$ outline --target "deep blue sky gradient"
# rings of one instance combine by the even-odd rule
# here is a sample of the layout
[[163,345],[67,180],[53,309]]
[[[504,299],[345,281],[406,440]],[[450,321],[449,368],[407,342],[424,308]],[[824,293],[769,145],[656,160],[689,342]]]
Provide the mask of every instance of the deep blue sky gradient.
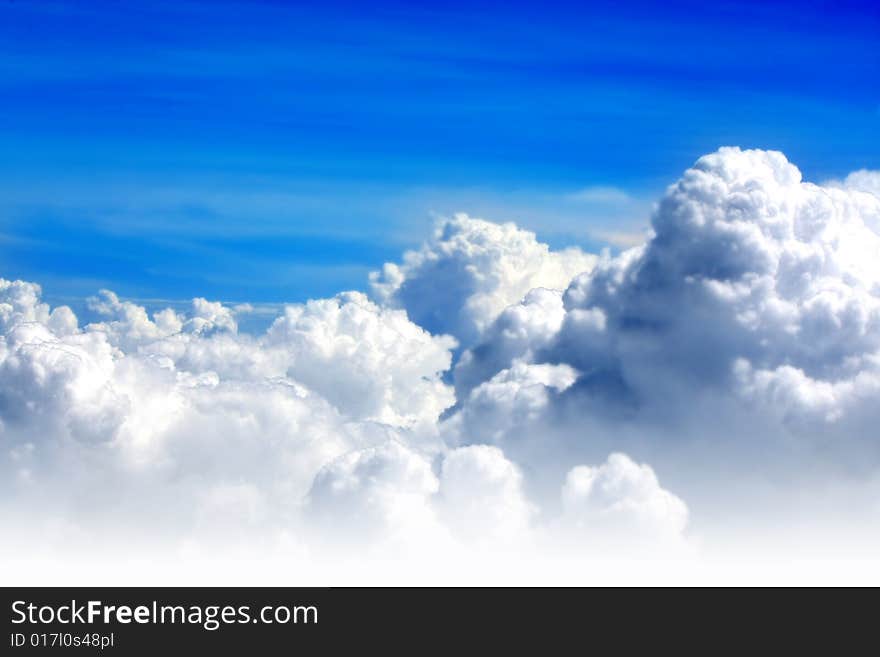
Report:
[[[653,199],[700,155],[724,144],[781,149],[814,181],[841,176],[857,168],[880,168],[880,10],[876,3],[805,2],[523,3],[427,3],[139,2],[0,1],[0,276],[41,281],[49,299],[78,299],[106,286],[134,298],[182,299],[197,295],[224,300],[267,302],[298,300],[365,286],[366,272],[423,239],[435,215],[463,210],[495,220],[515,219],[555,245],[601,246],[605,234],[643,227]],[[577,195],[596,187],[609,193]]]

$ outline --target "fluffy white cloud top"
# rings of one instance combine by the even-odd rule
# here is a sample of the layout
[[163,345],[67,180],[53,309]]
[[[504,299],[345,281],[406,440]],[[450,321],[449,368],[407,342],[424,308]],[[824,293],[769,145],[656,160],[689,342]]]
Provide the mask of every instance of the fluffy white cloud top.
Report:
[[[60,517],[73,522],[106,512],[110,525],[140,512],[144,531],[155,532],[209,522],[200,509],[205,500],[230,499],[236,491],[248,498],[244,505],[279,527],[295,518],[318,472],[336,457],[396,438],[433,444],[439,413],[454,401],[452,388],[439,379],[450,363],[450,338],[432,336],[407,320],[403,311],[379,308],[357,292],[289,308],[262,336],[239,335],[230,309],[198,299],[186,316],[163,310],[150,318],[143,309],[105,292],[92,304],[107,320],[80,328],[69,309],[50,310],[39,301],[39,288],[34,284],[3,282],[0,296],[4,334],[0,347],[0,406],[2,417],[4,506],[11,513],[31,512],[35,525],[56,523]],[[65,488],[75,491],[52,504],[47,502]]]
[[705,440],[747,441],[746,433],[766,443],[803,442],[812,437],[837,443],[834,454],[872,446],[878,406],[876,397],[880,330],[880,198],[851,186],[820,186],[803,182],[799,171],[779,153],[726,148],[702,158],[664,195],[652,219],[654,236],[644,245],[599,261],[593,270],[576,277],[562,295],[562,310],[551,295],[527,299],[505,310],[484,332],[485,338],[462,356],[456,367],[455,378],[464,417],[472,404],[486,405],[479,386],[490,387],[498,371],[516,362],[564,364],[580,373],[576,381],[546,405],[545,423],[566,416],[574,425],[607,420],[600,433],[624,434],[635,427],[657,453],[667,449],[662,434],[689,432]]
[[596,258],[575,248],[553,251],[537,240],[534,233],[521,229],[511,223],[499,224],[459,214],[441,223],[431,239],[419,250],[405,253],[403,264],[389,263],[370,277],[374,295],[384,303],[405,309],[412,320],[435,334],[452,334],[464,345],[471,345],[489,324],[509,305],[519,302],[530,290],[540,287],[564,289],[575,274],[591,270]]
[[[287,306],[263,334],[239,333],[235,308],[197,298],[186,312],[152,313],[105,290],[88,303],[101,320],[82,327],[69,307],[49,308],[34,283],[0,280],[0,515],[50,543],[130,537],[203,550],[225,542],[309,551],[331,545],[386,554],[416,546],[563,545],[574,550],[684,544],[691,523],[715,524],[738,503],[748,515],[768,488],[756,476],[778,488],[821,495],[823,482],[876,475],[880,461],[876,430],[880,417],[880,208],[873,172],[859,172],[838,183],[811,185],[781,153],[724,148],[699,160],[664,194],[653,216],[649,241],[616,256],[552,250],[528,231],[460,215],[442,223],[426,245],[371,277],[372,298],[358,291]],[[870,520],[880,504],[866,500],[862,517]]]
[[875,171],[862,169],[851,173],[842,181],[831,181],[829,185],[842,187],[846,189],[870,193],[876,196],[880,196],[880,171]]
[[685,503],[675,495],[662,488],[651,466],[636,463],[623,453],[612,453],[606,462],[596,467],[582,465],[574,467],[567,475],[562,491],[562,523],[573,532],[592,534],[600,541],[610,538],[641,541],[678,540],[686,525],[688,513]]
[[[547,358],[563,360],[588,373],[580,385],[604,379],[622,388],[618,396],[641,408],[663,403],[679,414],[688,410],[675,400],[684,391],[717,393],[729,400],[745,396],[757,403],[768,401],[774,413],[796,421],[808,398],[818,403],[822,386],[836,386],[837,394],[821,431],[844,416],[843,406],[870,402],[870,396],[852,399],[876,373],[876,356],[880,347],[880,199],[870,194],[801,182],[800,172],[779,153],[725,149],[700,159],[666,194],[653,219],[655,236],[643,247],[600,263],[591,275],[577,277],[565,293],[566,318]],[[790,387],[798,378],[802,394],[762,396],[773,378]]]
[[308,496],[308,512],[323,534],[335,534],[361,542],[378,542],[386,546],[397,542],[424,538],[424,534],[436,532],[435,518],[430,502],[431,498],[439,489],[439,482],[428,460],[422,455],[396,441],[390,441],[382,445],[348,453],[330,463],[317,473]]
[[456,535],[471,540],[523,540],[537,512],[536,507],[528,500],[523,488],[523,477],[519,468],[505,457],[499,448],[487,445],[474,445],[455,449],[446,454],[441,464],[438,509],[441,517]]

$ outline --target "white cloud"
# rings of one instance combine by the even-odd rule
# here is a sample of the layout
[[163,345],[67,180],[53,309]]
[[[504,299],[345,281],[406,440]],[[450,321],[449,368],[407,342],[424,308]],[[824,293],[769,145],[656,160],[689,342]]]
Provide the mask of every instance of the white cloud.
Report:
[[40,302],[41,288],[37,284],[21,281],[10,281],[0,278],[0,327],[5,331],[19,323],[26,322],[36,322],[47,323],[50,317],[49,306]]
[[350,540],[377,542],[386,545],[417,540],[421,542],[438,531],[430,498],[439,490],[439,481],[426,458],[396,441],[391,441],[382,445],[346,454],[325,466],[316,476],[308,496],[308,512],[314,523],[324,534]]
[[258,381],[289,378],[323,396],[347,417],[409,427],[432,421],[454,401],[452,390],[440,380],[440,375],[450,367],[453,339],[433,335],[409,321],[403,311],[381,308],[357,292],[342,293],[336,297],[287,306],[263,336],[239,335],[232,311],[218,303],[196,298],[187,317],[166,309],[149,318],[143,308],[130,302],[120,302],[110,291],[92,302],[92,307],[112,320],[87,326],[87,332],[105,334],[107,341],[127,355],[169,358],[174,367],[194,375],[213,372],[223,380]]
[[536,512],[536,508],[526,497],[523,487],[523,478],[519,468],[505,457],[503,452],[497,447],[485,445],[474,445],[456,449],[446,454],[441,466],[439,497],[437,504],[441,517],[454,533],[470,540],[523,539]]
[[756,370],[796,369],[812,380],[838,384],[873,370],[880,343],[880,273],[876,255],[880,250],[880,199],[864,194],[802,182],[800,172],[779,153],[725,149],[700,159],[666,194],[652,220],[656,235],[644,246],[601,261],[591,273],[578,276],[564,294],[566,314],[554,343],[541,356],[553,362],[566,362],[585,374],[577,387],[599,394],[612,385],[615,398],[633,404],[644,416],[662,405],[668,413],[686,415],[702,393],[715,393],[733,403],[742,378],[742,362]]
[[91,326],[92,330],[104,332],[113,344],[124,350],[129,350],[144,342],[164,338],[179,332],[183,329],[183,320],[172,309],[167,309],[155,315],[154,320],[150,319],[143,307],[129,301],[120,301],[116,294],[108,290],[101,290],[99,295],[88,300],[89,308],[100,315],[107,317],[108,321],[97,323]]
[[521,302],[508,307],[487,327],[481,340],[476,346],[464,352],[456,365],[454,373],[457,397],[463,401],[475,386],[493,376],[498,372],[509,367],[515,359],[531,359],[537,351],[547,346],[558,332],[565,317],[565,311],[560,291],[537,288],[530,291]]
[[387,263],[381,273],[377,272],[370,277],[375,296],[384,303],[404,308],[412,321],[436,334],[452,334],[465,346],[473,344],[488,325],[508,306],[518,302],[533,288],[563,289],[575,274],[591,269],[596,258],[573,248],[552,252],[547,245],[537,241],[535,234],[518,228],[513,223],[497,224],[460,214],[439,224],[433,237],[420,250],[406,253],[402,264]]
[[[387,442],[391,436],[428,446],[436,444],[434,420],[453,399],[453,390],[439,379],[450,363],[451,339],[433,337],[407,320],[403,311],[379,308],[357,293],[289,308],[263,336],[238,335],[231,311],[219,304],[196,299],[189,314],[162,311],[150,318],[143,309],[106,291],[92,305],[109,319],[80,330],[70,309],[50,310],[40,302],[37,286],[3,281],[2,313],[5,334],[0,341],[0,436],[5,447],[0,465],[4,471],[5,511],[21,513],[26,509],[46,527],[60,519],[92,529],[102,516],[121,533],[132,530],[187,540],[230,524],[229,514],[210,519],[218,500],[227,500],[244,523],[264,522],[266,532],[295,529],[300,507],[318,472],[341,455]],[[51,504],[56,492],[69,489],[77,492]],[[138,527],[127,527],[136,518]]]
[[[688,499],[741,513],[745,503],[735,492],[742,478],[762,477],[804,491],[803,496],[819,495],[817,478],[838,476],[839,467],[858,469],[866,487],[878,466],[874,436],[880,413],[877,397],[880,378],[880,198],[852,189],[803,183],[800,172],[779,153],[725,149],[701,158],[663,197],[653,217],[653,237],[616,257],[602,256],[593,270],[577,276],[563,294],[561,313],[552,296],[529,300],[505,310],[456,365],[457,411],[442,424],[451,441],[498,444],[516,463],[527,464],[527,477],[543,496],[563,465],[618,450],[634,453],[674,473]],[[529,380],[529,367],[564,367],[575,374],[565,385],[554,387]],[[780,513],[787,503],[777,493],[764,500],[761,513]]]
[[638,464],[623,453],[612,453],[604,464],[596,467],[581,465],[574,468],[568,473],[562,491],[562,525],[570,531],[594,535],[595,540],[606,541],[611,537],[616,541],[623,539],[644,541],[646,546],[657,548],[657,542],[679,539],[686,528],[688,516],[687,507],[681,499],[661,487],[652,468],[643,464]]
[[829,185],[842,187],[846,189],[871,193],[876,196],[880,196],[880,171],[862,169],[848,174],[843,181],[831,181]]
[[284,315],[276,320],[267,331],[265,345],[282,349],[287,367],[286,374],[321,394],[350,416],[401,426],[412,426],[420,422],[434,422],[441,412],[454,403],[453,393],[438,377],[450,367],[454,340],[447,337],[434,337],[408,320],[404,311],[378,307],[360,293],[347,293],[332,299],[311,301],[304,305],[286,307]]
[[504,369],[472,390],[462,404],[459,412],[445,425],[457,437],[457,442],[469,444],[474,443],[503,444],[510,436],[511,432],[531,431],[533,422],[544,419],[544,414],[554,394],[569,388],[577,378],[577,372],[568,365],[530,364],[515,359],[510,368]]
[[[293,535],[295,547],[357,545],[369,551],[463,544],[530,546],[555,513],[542,518],[540,498],[530,499],[523,471],[499,447],[473,443],[496,441],[513,426],[538,419],[551,394],[569,387],[577,374],[566,365],[527,364],[515,359],[472,392],[457,422],[463,422],[460,440],[435,424],[440,411],[452,401],[452,390],[437,378],[449,366],[451,339],[434,337],[408,321],[403,311],[381,308],[355,292],[287,308],[263,336],[238,335],[231,312],[220,304],[195,299],[190,313],[159,312],[150,317],[142,308],[105,291],[91,305],[108,319],[81,329],[69,309],[48,310],[34,285],[3,282],[5,334],[0,342],[0,409],[5,450],[2,512],[40,518],[26,530],[43,539],[90,543],[103,533],[182,546],[195,555],[220,545],[244,547],[284,544]],[[513,344],[544,344],[529,338],[528,332],[552,334],[560,321],[511,309],[510,327],[523,323],[525,334],[513,337]],[[536,289],[525,302],[562,312],[560,293]],[[447,447],[442,440],[467,443],[464,447]],[[76,491],[58,501],[58,490]]]
[[42,432],[58,440],[72,439],[83,442],[107,442],[113,439],[126,410],[127,400],[116,392],[109,383],[113,368],[111,349],[107,344],[88,335],[77,335],[59,339],[43,323],[23,322],[7,330],[0,351],[0,406],[3,410],[3,428],[8,440],[27,442],[39,439]]

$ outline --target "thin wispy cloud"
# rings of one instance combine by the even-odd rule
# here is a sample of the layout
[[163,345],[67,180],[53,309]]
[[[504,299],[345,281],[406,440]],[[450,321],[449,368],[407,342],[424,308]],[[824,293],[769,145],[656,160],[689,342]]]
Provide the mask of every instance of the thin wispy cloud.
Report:
[[601,204],[623,204],[631,202],[633,199],[627,192],[619,188],[611,186],[590,186],[571,193],[565,196],[566,200],[575,202]]
[[596,239],[600,241],[622,249],[630,248],[641,245],[646,242],[650,235],[650,229],[646,227],[641,230],[605,230],[599,229],[591,231],[591,235]]

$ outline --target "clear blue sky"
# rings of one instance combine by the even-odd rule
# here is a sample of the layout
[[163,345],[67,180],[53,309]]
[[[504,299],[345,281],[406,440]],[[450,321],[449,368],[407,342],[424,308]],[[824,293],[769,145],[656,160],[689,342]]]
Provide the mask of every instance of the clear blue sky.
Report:
[[410,2],[306,3],[197,1],[91,2],[0,0],[0,276],[39,281],[50,299],[81,298],[104,286],[134,298],[182,299],[197,295],[226,300],[274,301],[297,300],[365,286],[366,272],[422,240],[435,215],[461,210],[492,219],[515,219],[555,245],[599,246],[609,233],[635,231],[645,223],[652,199],[700,154],[728,145],[782,149],[813,181],[839,176],[858,168],[880,168],[880,10],[877,3],[814,2],[498,3]]

